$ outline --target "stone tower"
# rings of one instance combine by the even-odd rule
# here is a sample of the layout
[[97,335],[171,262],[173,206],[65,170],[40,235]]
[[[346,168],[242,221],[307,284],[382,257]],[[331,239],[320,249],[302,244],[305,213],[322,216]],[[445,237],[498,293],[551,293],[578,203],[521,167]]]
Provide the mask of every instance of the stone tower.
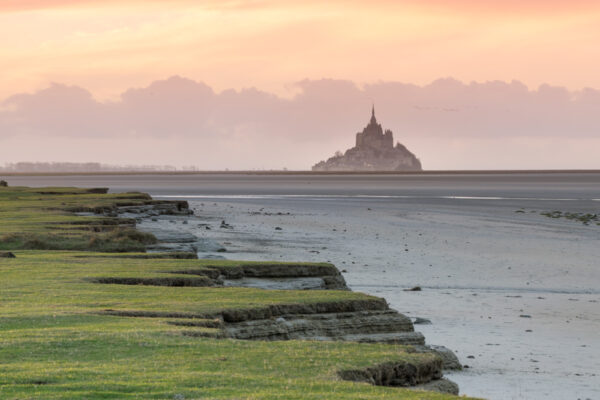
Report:
[[373,104],[371,118],[367,126],[363,130],[363,131],[356,134],[356,148],[365,148],[369,147],[375,149],[381,150],[388,149],[393,147],[393,133],[389,130],[383,131],[381,124],[378,123],[375,114],[375,109]]

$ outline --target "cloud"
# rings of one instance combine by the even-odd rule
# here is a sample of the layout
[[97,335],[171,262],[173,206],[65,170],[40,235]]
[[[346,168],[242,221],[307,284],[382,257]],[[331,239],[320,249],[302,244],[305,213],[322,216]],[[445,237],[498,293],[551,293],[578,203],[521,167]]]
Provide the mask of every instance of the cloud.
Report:
[[40,133],[50,136],[62,135],[71,136],[79,136],[84,131],[86,135],[93,134],[104,134],[99,128],[110,118],[114,118],[114,114],[110,114],[107,106],[99,103],[94,100],[91,93],[82,88],[54,83],[50,87],[32,94],[18,94],[10,97],[0,105],[0,126],[5,134],[17,133],[21,132]]
[[[443,168],[438,161],[446,156],[447,168],[457,167],[456,160],[441,152],[453,149],[462,157],[468,149],[479,152],[476,158],[481,166],[494,160],[505,164],[508,154],[495,154],[494,148],[501,148],[507,143],[533,143],[546,149],[555,147],[558,155],[562,143],[569,142],[569,149],[576,149],[574,142],[589,143],[600,138],[600,91],[589,88],[577,92],[545,84],[532,91],[519,81],[507,82],[498,81],[464,83],[450,78],[440,79],[423,86],[398,82],[381,82],[360,86],[350,81],[329,79],[300,81],[296,85],[298,94],[289,100],[255,88],[216,92],[206,84],[177,76],[154,82],[146,87],[126,90],[115,102],[100,102],[88,91],[78,87],[56,84],[31,94],[15,94],[0,103],[0,141],[25,144],[34,137],[44,138],[48,154],[76,154],[100,161],[106,160],[94,156],[94,143],[131,145],[136,142],[140,149],[152,142],[153,150],[136,152],[134,160],[122,160],[120,163],[193,164],[208,168],[252,168],[292,166],[304,168],[338,150],[353,146],[354,136],[368,121],[371,104],[375,103],[378,118],[385,128],[393,130],[396,139],[406,144],[427,164]],[[547,168],[557,156],[551,152],[531,156]],[[582,154],[572,153],[560,156],[576,165]],[[9,155],[16,161],[29,154],[24,148]],[[61,147],[78,144],[77,151],[57,151],[59,142]],[[198,148],[198,160],[194,155],[193,148]]]

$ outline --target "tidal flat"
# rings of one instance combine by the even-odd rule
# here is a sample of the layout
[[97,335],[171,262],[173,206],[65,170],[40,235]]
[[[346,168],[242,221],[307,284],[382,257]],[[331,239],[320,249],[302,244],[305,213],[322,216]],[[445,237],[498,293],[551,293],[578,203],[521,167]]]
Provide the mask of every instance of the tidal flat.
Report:
[[[191,200],[191,206],[208,221],[214,220],[214,229],[197,231],[200,235],[224,246],[227,252],[218,254],[229,259],[265,259],[327,261],[339,266],[352,289],[387,298],[392,307],[409,316],[427,319],[432,324],[419,324],[414,327],[424,334],[428,343],[445,345],[455,352],[466,367],[462,372],[446,374],[458,383],[464,393],[494,399],[532,399],[597,398],[600,394],[600,344],[596,336],[600,326],[600,272],[598,268],[598,244],[600,240],[600,227],[567,220],[553,220],[538,214],[545,204],[527,204],[537,212],[515,213],[515,206],[503,206],[502,201],[483,201],[455,200],[452,205],[404,204],[400,201],[353,198],[331,199],[219,199]],[[225,218],[233,229],[219,229],[220,218]],[[422,291],[406,291],[418,285]]]
[[[599,398],[600,345],[596,336],[600,326],[600,273],[597,260],[600,226],[562,218],[549,218],[541,214],[558,210],[563,213],[596,214],[600,206],[600,173],[562,173],[399,175],[344,175],[340,176],[286,175],[264,176],[237,174],[142,176],[101,176],[15,177],[30,185],[38,183],[114,186],[115,191],[143,190],[166,199],[186,199],[197,214],[197,223],[167,223],[198,237],[207,246],[199,248],[200,257],[222,257],[232,260],[265,260],[331,262],[340,268],[350,288],[386,298],[394,308],[411,317],[427,319],[432,324],[419,324],[414,327],[425,334],[428,343],[447,345],[468,367],[461,372],[445,374],[458,383],[462,393],[494,399]],[[422,291],[404,291],[418,285]]]

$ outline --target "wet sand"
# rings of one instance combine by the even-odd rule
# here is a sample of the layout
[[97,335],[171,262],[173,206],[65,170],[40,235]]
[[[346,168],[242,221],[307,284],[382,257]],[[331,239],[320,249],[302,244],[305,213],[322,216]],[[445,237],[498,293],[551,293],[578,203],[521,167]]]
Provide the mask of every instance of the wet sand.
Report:
[[[449,378],[459,383],[462,393],[494,399],[600,398],[600,345],[597,334],[600,324],[600,273],[597,267],[597,250],[600,228],[564,220],[553,220],[535,213],[517,213],[512,209],[458,206],[433,208],[387,201],[334,199],[270,200],[217,198],[190,201],[203,222],[208,222],[212,230],[188,228],[196,235],[213,240],[227,249],[226,253],[200,253],[200,257],[225,255],[229,259],[331,261],[341,269],[351,288],[386,298],[394,308],[407,315],[431,320],[432,325],[416,325],[431,344],[444,345],[454,350],[468,367],[464,372],[448,374]],[[234,229],[219,229],[222,218]],[[419,285],[422,292],[407,292],[403,290]]]
[[[462,393],[494,399],[600,399],[600,270],[598,262],[600,226],[542,216],[541,211],[600,212],[600,174],[494,174],[455,176],[296,176],[230,176],[114,177],[43,177],[29,177],[21,184],[38,185],[108,186],[116,190],[141,190],[157,195],[188,199],[202,223],[208,223],[211,229],[191,223],[180,228],[226,248],[227,253],[200,252],[201,256],[259,260],[330,261],[342,269],[351,288],[387,298],[393,307],[410,316],[431,319],[431,325],[416,325],[430,343],[449,346],[471,368],[448,376],[460,385]],[[419,284],[421,292],[403,291]],[[219,228],[223,219],[234,229]]]

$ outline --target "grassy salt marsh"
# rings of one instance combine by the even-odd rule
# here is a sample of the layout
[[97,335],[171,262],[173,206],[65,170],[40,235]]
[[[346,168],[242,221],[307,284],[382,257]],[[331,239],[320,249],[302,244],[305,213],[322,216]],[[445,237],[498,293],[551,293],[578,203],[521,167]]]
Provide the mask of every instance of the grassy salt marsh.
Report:
[[[140,398],[169,399],[325,399],[448,399],[454,396],[344,381],[338,377],[339,370],[364,368],[390,361],[402,361],[417,365],[430,361],[433,355],[411,353],[410,348],[397,345],[299,341],[267,342],[220,339],[185,334],[198,332],[209,334],[216,329],[207,324],[215,314],[234,309],[252,309],[277,305],[338,303],[352,301],[379,301],[373,297],[349,291],[272,291],[242,288],[98,284],[99,278],[189,278],[215,267],[238,268],[241,262],[176,259],[122,251],[141,248],[147,237],[133,234],[124,237],[117,234],[125,222],[114,218],[73,216],[72,211],[114,207],[116,203],[138,204],[152,201],[139,193],[113,195],[73,189],[34,189],[0,188],[0,240],[3,250],[9,250],[17,257],[0,259],[0,399]],[[98,237],[105,241],[102,250],[120,251],[116,253],[80,251],[94,247]],[[131,312],[154,317],[125,317],[109,314]],[[205,326],[179,326],[168,322],[183,320]],[[43,244],[52,243],[52,250]]]

